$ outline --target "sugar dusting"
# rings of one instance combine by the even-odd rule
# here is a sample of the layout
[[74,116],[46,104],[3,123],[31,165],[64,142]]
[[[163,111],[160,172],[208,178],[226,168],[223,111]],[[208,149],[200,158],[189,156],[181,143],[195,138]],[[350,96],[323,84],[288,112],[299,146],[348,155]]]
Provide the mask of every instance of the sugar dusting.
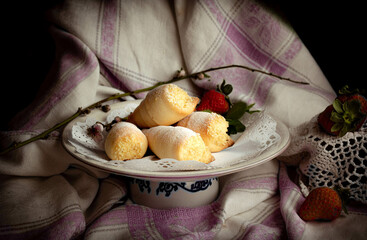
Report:
[[189,120],[188,118],[187,126],[188,128],[199,129],[204,129],[208,124],[215,116],[214,114],[207,112],[202,112],[198,111],[200,112],[194,112],[188,116]]
[[164,94],[167,98],[168,102],[172,104],[174,106],[180,109],[182,108],[185,109],[192,106],[193,103],[194,105],[194,98],[188,95],[187,92],[182,89],[176,85],[172,84],[167,84],[165,88],[162,90],[164,90]]
[[164,134],[164,140],[169,143],[175,143],[183,141],[188,138],[197,135],[197,133],[188,128],[177,126],[157,126],[155,127],[151,127],[153,128],[143,130],[144,135],[145,134],[151,134],[153,135],[158,133],[161,132],[161,134]]

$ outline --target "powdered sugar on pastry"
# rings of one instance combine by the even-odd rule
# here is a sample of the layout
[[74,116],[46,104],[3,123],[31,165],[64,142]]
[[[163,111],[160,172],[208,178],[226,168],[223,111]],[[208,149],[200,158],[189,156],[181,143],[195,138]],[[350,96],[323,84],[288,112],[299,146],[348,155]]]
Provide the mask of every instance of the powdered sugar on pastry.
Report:
[[144,129],[143,132],[146,136],[148,140],[149,148],[160,158],[173,158],[179,160],[194,160],[206,163],[208,163],[214,160],[209,149],[205,144],[203,140],[200,135],[191,130],[187,128],[176,126],[178,127],[170,126],[158,126],[148,129]]
[[200,134],[202,138],[205,143],[209,148],[211,152],[218,152],[234,144],[234,142],[227,133],[228,128],[229,124],[224,117],[218,114],[214,113],[205,112],[197,111],[199,112],[194,112],[177,123],[178,126],[186,127]]
[[128,121],[133,123],[141,128],[148,128],[156,126],[168,126],[173,124],[180,120],[194,111],[196,106],[200,100],[196,97],[192,97],[187,94],[184,90],[173,84],[166,84],[161,86],[154,89],[148,93],[146,97],[129,117],[128,116]]

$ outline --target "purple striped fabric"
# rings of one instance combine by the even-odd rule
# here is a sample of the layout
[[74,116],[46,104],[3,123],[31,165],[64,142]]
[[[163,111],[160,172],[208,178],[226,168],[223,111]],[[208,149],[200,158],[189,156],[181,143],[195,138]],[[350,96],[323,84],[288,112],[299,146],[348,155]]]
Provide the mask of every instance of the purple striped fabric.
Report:
[[115,35],[117,19],[117,10],[118,8],[117,3],[119,3],[115,0],[110,0],[112,1],[105,1],[103,2],[104,8],[102,19],[102,24],[101,47],[101,55],[100,57],[102,61],[114,62],[113,56],[114,56]]
[[129,231],[131,235],[134,239],[154,238],[155,234],[157,238],[168,239],[174,239],[185,236],[186,237],[191,237],[199,239],[212,239],[215,235],[215,230],[222,224],[222,220],[217,216],[221,213],[220,205],[215,203],[208,206],[190,209],[186,209],[182,208],[169,210],[157,210],[134,205],[128,206],[126,210],[127,212]]
[[297,213],[297,211],[304,200],[304,198],[301,193],[299,187],[294,184],[290,179],[288,175],[286,166],[282,163],[279,174],[279,178],[280,198],[281,196],[280,204],[280,208],[282,212],[282,215],[286,225],[287,234],[290,239],[300,239],[304,232],[306,223],[301,219]]
[[[235,64],[241,64],[268,71],[278,75],[282,75],[286,73],[289,64],[303,47],[298,38],[288,31],[284,26],[280,24],[279,20],[273,17],[265,10],[255,3],[249,2],[241,2],[242,5],[236,5],[232,10],[232,16],[225,15],[219,5],[212,1],[204,1],[206,7],[215,18],[223,31],[225,35],[225,39],[219,49],[214,55],[211,61],[207,63],[204,69],[211,67]],[[211,77],[215,80],[210,84],[204,83],[198,83],[200,87],[211,88],[225,79],[234,86],[235,90],[234,94],[243,94],[247,95],[246,101],[255,102],[257,107],[262,107],[272,86],[279,80],[267,76],[257,80],[258,74],[250,73],[240,69],[230,69],[225,71],[210,73]],[[290,38],[291,42],[284,46],[287,49],[283,49],[284,54],[279,56],[274,56],[274,48],[278,48],[282,43],[280,40]],[[296,76],[295,79],[302,81],[309,81],[301,76]],[[273,41],[275,46],[269,46]]]
[[222,198],[226,196],[230,191],[233,191],[237,189],[246,189],[250,190],[257,189],[262,189],[271,192],[276,192],[278,188],[277,179],[276,177],[270,177],[266,176],[268,177],[258,177],[251,179],[238,180],[232,183],[228,184],[222,189],[221,194],[218,199],[219,202]]
[[12,239],[16,240],[33,239],[73,239],[79,236],[84,232],[86,227],[83,213],[79,211],[70,211],[65,214],[48,219],[38,222],[26,223],[20,224],[16,226],[11,226],[13,225],[7,227],[1,226],[0,231],[0,239]]
[[[107,205],[113,209],[99,208],[100,202],[83,202],[84,206],[106,211],[94,213],[97,218],[91,223],[87,223],[86,217],[90,209],[80,209],[80,202],[88,199],[75,199],[76,208],[43,222],[24,223],[16,225],[0,226],[0,238],[5,239],[68,239],[85,237],[108,236],[113,233],[123,238],[129,235],[134,239],[214,239],[224,229],[228,228],[227,223],[238,217],[237,227],[238,231],[237,239],[277,239],[282,238],[301,239],[305,231],[306,225],[297,215],[297,210],[304,199],[298,186],[289,179],[286,166],[282,165],[278,174],[268,174],[239,179],[222,186],[220,195],[216,201],[206,206],[194,208],[178,208],[166,210],[153,209],[131,203],[115,206],[110,201]],[[149,76],[144,73],[120,64],[118,60],[124,56],[116,56],[120,45],[119,32],[121,25],[121,14],[122,2],[115,0],[100,2],[94,16],[98,16],[95,37],[91,42],[94,46],[88,45],[81,34],[55,27],[50,29],[55,41],[56,49],[56,59],[43,87],[43,95],[19,116],[13,127],[24,131],[33,129],[44,118],[80,84],[98,68],[102,76],[115,88],[125,91],[135,90],[143,87],[143,85],[157,82],[157,76]],[[290,66],[304,49],[301,40],[278,19],[255,1],[234,1],[231,9],[224,9],[219,1],[203,0],[194,3],[218,30],[218,34],[196,62],[185,62],[187,69],[191,71],[233,64],[241,64],[267,71],[301,81],[314,82],[308,77]],[[258,108],[264,107],[273,86],[281,80],[240,69],[233,68],[210,73],[211,81],[194,81],[197,86],[206,89],[212,88],[225,79],[234,86],[233,97],[242,98],[251,103],[256,103]],[[226,220],[227,197],[240,193],[252,194],[261,193],[263,198],[259,203],[267,206],[260,210],[258,215],[250,219],[240,219],[242,212]],[[314,85],[300,87],[328,100],[334,97],[333,93]],[[367,210],[355,207],[354,211],[367,216]],[[115,204],[121,204],[120,200]]]
[[282,219],[280,209],[276,209],[275,211],[271,212],[271,214],[267,216],[265,220],[264,220],[260,223],[250,224],[247,229],[243,237],[243,239],[261,239],[265,240],[270,239],[287,239],[287,235],[285,229],[285,225]]

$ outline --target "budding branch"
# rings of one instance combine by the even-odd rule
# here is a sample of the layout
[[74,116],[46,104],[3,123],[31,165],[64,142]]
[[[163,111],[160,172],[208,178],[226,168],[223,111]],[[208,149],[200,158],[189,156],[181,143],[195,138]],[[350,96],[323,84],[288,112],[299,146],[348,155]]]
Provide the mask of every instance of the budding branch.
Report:
[[149,91],[158,87],[162,85],[177,82],[184,79],[194,78],[197,79],[199,74],[206,74],[206,73],[229,68],[241,68],[253,72],[261,73],[262,74],[277,78],[281,80],[287,81],[298,84],[308,85],[310,83],[297,81],[287,78],[268,72],[241,65],[227,65],[225,66],[215,67],[187,75],[181,76],[179,75],[175,77],[168,81],[163,82],[159,82],[152,86],[125,93],[111,95],[111,96],[101,100],[84,108],[79,108],[76,113],[75,113],[63,121],[56,124],[51,128],[27,140],[20,142],[15,142],[5,149],[1,150],[0,155],[2,155],[14,150],[15,150],[35,141],[47,138],[49,134],[58,129],[66,125],[72,121],[76,118],[82,115],[87,114],[92,110],[100,106],[104,103],[112,100],[119,99],[125,97],[134,95],[140,93]]

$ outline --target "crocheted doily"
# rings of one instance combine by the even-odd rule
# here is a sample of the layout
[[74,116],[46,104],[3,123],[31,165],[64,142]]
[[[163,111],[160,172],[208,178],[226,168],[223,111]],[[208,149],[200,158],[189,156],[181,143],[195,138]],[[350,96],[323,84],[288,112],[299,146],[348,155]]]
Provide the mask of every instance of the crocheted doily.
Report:
[[299,168],[301,173],[308,177],[308,191],[318,187],[325,186],[330,187],[339,186],[350,190],[351,198],[363,203],[367,203],[367,121],[365,121],[362,127],[356,132],[349,132],[342,137],[331,136],[323,132],[318,125],[317,120],[317,115],[309,122],[304,124],[297,128],[290,130],[292,138],[291,144],[282,157],[286,162],[299,163]]

